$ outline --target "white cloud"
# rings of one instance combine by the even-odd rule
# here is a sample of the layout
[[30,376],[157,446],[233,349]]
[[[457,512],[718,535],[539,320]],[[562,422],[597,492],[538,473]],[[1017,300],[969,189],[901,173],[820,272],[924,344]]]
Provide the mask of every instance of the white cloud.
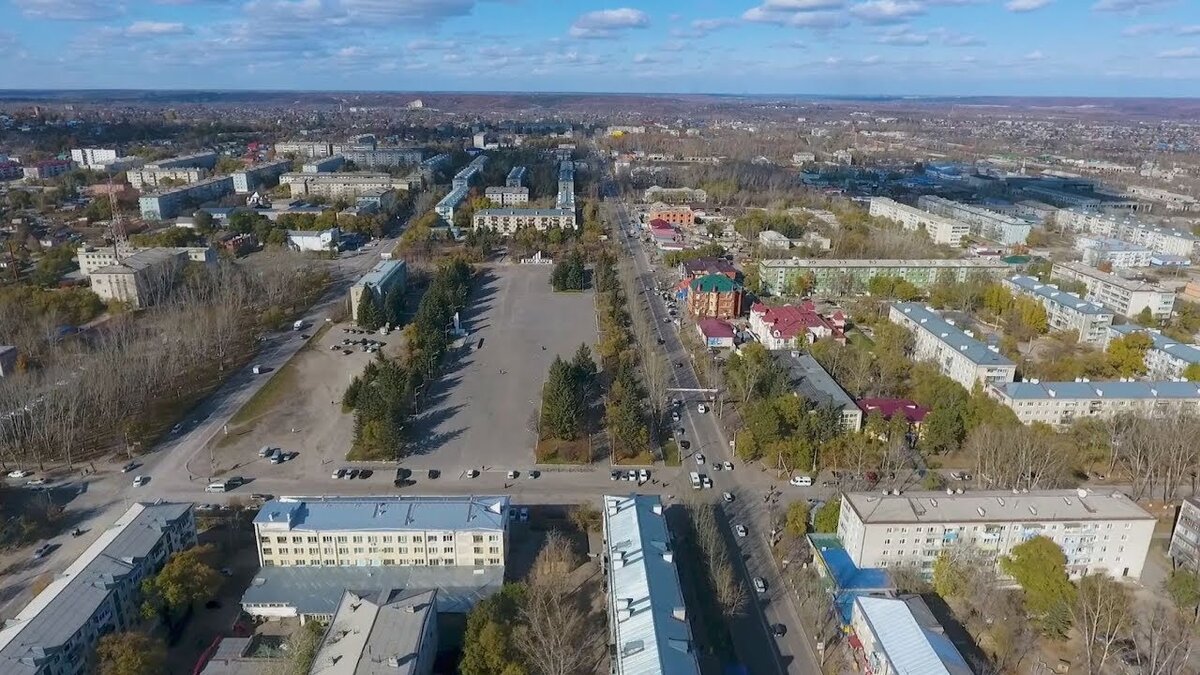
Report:
[[895,46],[923,46],[929,44],[930,38],[929,34],[915,32],[908,26],[899,26],[888,30],[883,33],[875,40],[877,43]]
[[1176,34],[1183,36],[1200,35],[1200,25],[1186,25],[1176,28]]
[[643,28],[649,25],[649,18],[646,13],[636,9],[628,8],[594,11],[583,14],[572,24],[569,30],[569,35],[578,38],[601,39],[613,38],[622,32],[630,29]]
[[1098,0],[1092,6],[1092,11],[1105,12],[1132,13],[1138,13],[1149,10],[1155,10],[1174,2],[1174,0]]
[[413,51],[430,51],[453,50],[458,48],[458,42],[447,40],[417,39],[411,41],[406,44],[407,49]]
[[1167,26],[1160,24],[1137,24],[1129,26],[1121,31],[1121,35],[1127,37],[1139,37],[1163,33],[1167,30]]
[[1006,9],[1012,12],[1026,12],[1038,10],[1050,4],[1053,0],[1009,0],[1005,5]]
[[1028,53],[1022,58],[1027,61],[1040,61],[1046,58],[1042,51],[1038,50],[1033,51]]
[[924,6],[917,2],[906,0],[870,0],[850,7],[850,13],[865,22],[878,24],[903,22],[913,17],[924,13]]
[[698,19],[691,22],[690,26],[692,34],[696,36],[703,36],[713,31],[728,27],[736,24],[736,20],[729,18],[717,18],[713,19]]
[[47,19],[85,21],[107,19],[124,14],[125,6],[119,2],[111,2],[107,0],[13,0],[13,4],[27,17]]
[[632,59],[635,64],[647,64],[658,63],[659,59],[655,55],[644,53],[638,53]]
[[741,17],[745,21],[801,28],[825,29],[843,26],[848,23],[841,10],[846,6],[844,0],[767,0],[761,4],[746,10]]
[[124,30],[125,34],[132,37],[142,37],[176,35],[191,34],[191,29],[181,23],[175,22],[135,21]]
[[1157,54],[1157,58],[1164,59],[1187,59],[1200,58],[1200,48],[1194,47],[1184,47],[1184,48],[1162,51]]

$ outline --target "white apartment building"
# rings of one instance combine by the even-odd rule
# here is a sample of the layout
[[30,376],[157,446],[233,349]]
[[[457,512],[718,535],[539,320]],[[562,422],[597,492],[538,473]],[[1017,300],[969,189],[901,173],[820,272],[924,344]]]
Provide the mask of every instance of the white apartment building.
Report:
[[289,141],[276,143],[274,149],[277,156],[289,155],[305,159],[327,157],[335,154],[329,141]]
[[1176,567],[1200,573],[1200,499],[1193,497],[1188,497],[1182,501],[1172,534],[1169,547],[1169,556]]
[[80,248],[77,252],[76,258],[80,268],[81,275],[88,278],[95,270],[117,264],[120,260],[141,252],[155,250],[164,250],[176,253],[182,253],[186,255],[188,260],[207,265],[214,265],[218,260],[218,252],[210,246],[182,247],[137,247],[124,242],[117,244],[115,248],[106,246],[98,248],[90,247]]
[[1114,314],[1097,304],[1087,301],[1072,293],[1060,290],[1056,285],[1043,283],[1034,277],[1016,275],[1004,280],[1004,285],[1015,294],[1035,298],[1046,310],[1049,328],[1056,331],[1076,330],[1080,342],[1101,345],[1106,344],[1108,337],[1108,330],[1112,325]]
[[525,227],[531,227],[541,231],[553,228],[568,229],[577,229],[577,223],[574,210],[570,209],[549,208],[537,209],[526,208],[514,209],[485,209],[473,214],[473,228],[489,228],[500,234],[510,235]]
[[529,193],[528,188],[519,186],[514,187],[508,186],[493,186],[485,189],[485,197],[494,204],[501,206],[509,206],[529,203]]
[[1087,289],[1085,299],[1099,304],[1117,313],[1130,318],[1135,317],[1148,307],[1151,315],[1158,320],[1169,317],[1174,306],[1175,293],[1159,286],[1144,282],[1126,279],[1076,262],[1054,263],[1051,273],[1052,278],[1081,282]]
[[1182,378],[1188,366],[1200,363],[1200,347],[1190,344],[1182,343],[1159,332],[1130,324],[1109,327],[1106,338],[1113,339],[1135,333],[1144,333],[1150,337],[1153,343],[1151,348],[1147,350],[1144,359],[1147,370],[1147,377],[1154,380],[1173,380]]
[[0,629],[0,673],[7,675],[80,675],[89,672],[94,650],[101,637],[115,631],[127,630],[140,626],[141,582],[161,569],[171,555],[196,545],[196,527],[191,503],[139,503],[134,504],[108,528],[103,530],[90,546]]
[[363,567],[388,566],[496,567],[504,564],[507,545],[509,500],[508,496],[416,497],[398,496],[356,497],[283,497],[269,502],[262,507],[254,523],[260,565],[264,567],[333,567],[340,566]]
[[253,165],[231,174],[234,184],[234,191],[239,194],[246,194],[256,191],[263,187],[271,187],[277,184],[279,176],[289,171],[292,166],[292,161],[285,159],[278,159]]
[[1068,575],[1074,580],[1090,573],[1104,573],[1118,579],[1140,579],[1157,519],[1118,491],[1039,490],[1016,493],[1009,491],[973,491],[958,495],[928,490],[895,494],[873,492],[843,493],[837,534],[851,560],[860,568],[914,567],[928,576],[936,559],[944,552],[964,545],[982,554],[985,559],[997,560],[1016,546],[1036,536],[1044,536],[1055,542],[1066,554]]
[[1077,237],[1075,247],[1082,252],[1082,261],[1086,266],[1097,267],[1107,262],[1114,269],[1125,269],[1151,266],[1152,259],[1157,255],[1151,248],[1129,243],[1120,239],[1101,237]]
[[83,168],[90,169],[102,169],[118,160],[118,150],[110,148],[74,148],[70,151],[72,161],[77,165]]
[[228,176],[216,176],[151,194],[142,195],[139,199],[139,206],[143,219],[156,220],[174,218],[190,206],[197,206],[206,201],[215,200],[233,192],[233,179]]
[[980,206],[970,205],[936,196],[927,195],[919,198],[917,203],[920,208],[938,215],[968,224],[973,232],[986,239],[1006,245],[1024,244],[1032,227],[1030,222]]
[[326,156],[328,157],[314,158],[303,164],[301,171],[304,173],[322,173],[333,172],[340,168],[345,164],[346,158],[341,155]]
[[1199,240],[1189,232],[1172,228],[1153,225],[1127,215],[1118,216],[1110,213],[1083,209],[1065,209],[1057,215],[1058,224],[1075,232],[1086,233],[1098,237],[1119,239],[1134,245],[1147,247],[1154,252],[1191,258]]
[[340,228],[334,227],[326,230],[314,231],[289,230],[287,234],[289,248],[296,251],[309,252],[329,252],[337,247],[340,241]]
[[194,167],[205,168],[211,170],[215,168],[218,160],[218,156],[216,152],[208,151],[178,156],[145,164],[146,168],[161,169],[188,167]]
[[473,159],[469,164],[458,172],[452,179],[452,188],[456,189],[469,187],[479,173],[481,173],[488,160],[487,156],[481,154]]
[[946,320],[933,310],[917,302],[893,303],[889,310],[889,320],[909,330],[914,336],[914,360],[936,363],[941,372],[970,391],[977,382],[987,383],[1013,382],[1017,365],[999,353],[998,349],[978,341],[972,335]]
[[930,213],[921,209],[903,204],[886,197],[871,197],[869,215],[893,220],[901,224],[905,229],[913,231],[923,229],[935,244],[960,245],[962,238],[970,233],[970,224]]
[[656,495],[606,496],[602,518],[604,542],[603,562],[607,580],[609,641],[613,646],[611,669],[612,675],[686,675],[700,672],[675,558],[673,540],[667,524],[660,498]]
[[850,641],[852,650],[859,651],[871,675],[974,675],[961,654],[945,634],[942,627],[918,595],[905,598],[864,595],[854,596],[849,627],[858,644]]
[[196,182],[207,178],[210,174],[209,169],[198,167],[180,167],[158,168],[145,167],[141,169],[126,171],[126,177],[131,187],[140,191],[161,187],[173,187],[179,184],[187,184]]
[[992,384],[987,390],[989,396],[1010,408],[1023,424],[1039,422],[1058,427],[1068,426],[1078,419],[1086,417],[1105,418],[1122,413],[1130,413],[1145,416],[1171,415],[1200,412],[1200,384],[1180,381],[1091,381],[1084,378],[1076,382],[1043,382],[1036,380]]
[[454,220],[455,211],[464,200],[469,192],[469,187],[463,186],[461,187],[455,187],[435,205],[435,212],[448,224],[453,224]]
[[406,190],[410,187],[408,180],[403,178],[395,178],[385,173],[356,172],[336,173],[312,173],[286,172],[279,177],[280,184],[289,186],[291,197],[300,198],[315,195],[334,200],[343,199],[351,202],[364,193],[382,189],[387,190],[393,189]]
[[89,276],[91,289],[100,299],[122,302],[134,309],[144,308],[160,301],[173,286],[176,279],[188,259],[185,253],[175,249],[162,248],[145,250],[127,257],[112,265],[93,270]]

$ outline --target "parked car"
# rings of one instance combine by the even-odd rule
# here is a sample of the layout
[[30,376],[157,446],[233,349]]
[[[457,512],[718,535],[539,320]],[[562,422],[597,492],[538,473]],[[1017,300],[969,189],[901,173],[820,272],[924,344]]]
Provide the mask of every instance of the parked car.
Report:
[[344,478],[352,480],[358,477],[361,470],[352,468],[345,474]]
[[805,475],[800,476],[795,476],[790,479],[789,484],[798,487],[808,487],[812,486],[812,477]]
[[723,499],[726,503],[731,503],[734,501],[734,497],[732,493],[728,492],[724,492],[722,495]]
[[271,456],[276,448],[269,446],[262,446],[258,452],[258,456],[262,458],[266,458]]
[[731,461],[725,461],[723,464],[723,469],[726,471],[731,471],[735,468],[734,467]]
[[38,478],[26,481],[26,486],[33,487],[37,487],[46,485],[48,481],[44,478]]
[[469,478],[474,478],[478,477],[480,473],[479,470],[472,469],[467,470],[465,475]]
[[650,477],[650,473],[648,469],[642,469],[638,471],[638,480],[641,482],[645,482],[649,481]]
[[127,473],[133,470],[139,466],[138,463],[132,461],[125,464],[121,469],[121,473]]
[[761,594],[766,592],[767,586],[765,580],[761,577],[755,577],[753,580],[753,584],[756,591]]
[[609,478],[613,481],[618,481],[621,477],[621,472],[616,470],[612,470]]
[[133,487],[140,487],[144,485],[149,482],[149,477],[144,475],[137,475],[133,481]]
[[772,632],[775,637],[782,637],[786,635],[787,629],[784,624],[775,624],[772,628]]
[[431,480],[437,479],[440,475],[440,471],[437,469],[429,469],[427,472],[427,478]]
[[695,460],[697,465],[703,466],[705,460],[705,456],[701,453],[696,453]]
[[707,412],[707,408],[705,404],[701,403],[702,404],[698,404],[697,409],[698,413],[699,413],[703,414]]
[[509,470],[506,475],[508,479],[516,479],[518,476],[518,472],[515,470]]
[[739,538],[743,538],[747,536],[747,529],[742,525],[740,524],[735,526],[735,532]]
[[340,468],[332,474],[332,478],[337,479],[343,479],[348,471],[346,468]]
[[52,548],[52,544],[43,544],[36,549],[33,555],[33,560],[39,560],[45,557],[50,552]]
[[16,469],[11,471],[7,474],[9,478],[24,478],[33,474],[32,470]]

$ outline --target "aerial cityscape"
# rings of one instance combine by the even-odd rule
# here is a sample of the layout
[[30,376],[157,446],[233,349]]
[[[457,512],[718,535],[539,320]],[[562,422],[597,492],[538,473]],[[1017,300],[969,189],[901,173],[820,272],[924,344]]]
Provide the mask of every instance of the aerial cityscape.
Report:
[[753,0],[627,3],[455,0],[11,0],[0,7],[0,551],[0,675],[657,675],[1051,675],[1200,675],[1200,5],[1186,0]]

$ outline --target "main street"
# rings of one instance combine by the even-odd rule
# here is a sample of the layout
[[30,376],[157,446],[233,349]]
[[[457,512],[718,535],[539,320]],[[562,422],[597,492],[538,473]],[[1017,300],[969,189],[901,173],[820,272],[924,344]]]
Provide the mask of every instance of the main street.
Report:
[[[714,482],[714,492],[729,491],[736,497],[733,503],[724,505],[728,528],[725,534],[730,541],[736,541],[742,554],[739,560],[749,598],[749,612],[730,626],[738,656],[753,673],[781,672],[813,674],[821,672],[802,627],[799,615],[774,561],[770,544],[771,514],[764,496],[761,473],[743,465],[734,471],[710,472],[705,469],[713,462],[736,461],[728,441],[716,418],[715,410],[700,414],[694,400],[681,407],[681,423],[687,431],[683,436],[691,441],[690,455],[685,454],[682,475],[694,467],[710,476]],[[646,302],[673,375],[674,388],[699,389],[701,385],[690,357],[673,322],[665,321],[666,311],[660,300],[653,266],[646,251],[637,238],[627,233],[631,220],[627,206],[608,191],[609,202],[614,206],[618,220],[616,232],[634,259],[642,295],[630,298],[630,302]],[[770,627],[776,624],[784,624],[789,629],[785,637],[772,639]],[[758,577],[766,582],[767,594],[754,593],[751,579]],[[747,537],[734,537],[730,531],[735,523],[748,529]],[[704,454],[705,466],[696,467],[693,459],[696,453]]]

